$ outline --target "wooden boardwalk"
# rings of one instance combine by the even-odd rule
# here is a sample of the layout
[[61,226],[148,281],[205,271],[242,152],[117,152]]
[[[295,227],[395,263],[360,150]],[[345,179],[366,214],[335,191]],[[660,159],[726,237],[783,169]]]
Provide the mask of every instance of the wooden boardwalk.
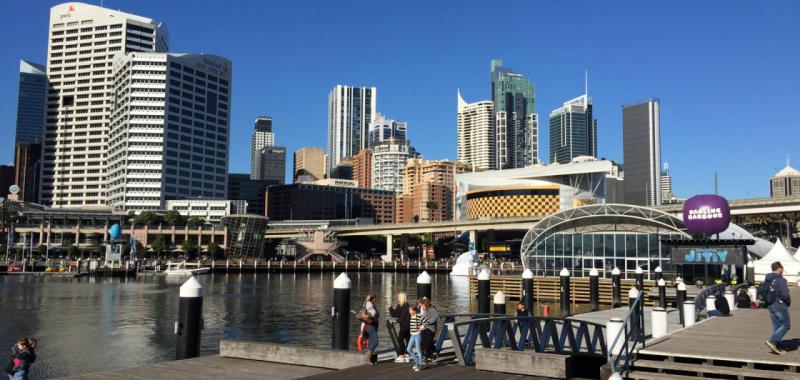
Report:
[[471,380],[530,379],[545,379],[530,376],[518,375],[494,372],[480,371],[472,367],[466,367],[460,366],[451,361],[435,363],[419,372],[413,372],[411,363],[380,363],[374,366],[362,366],[315,375],[304,378],[310,380],[338,380],[371,379],[411,380],[446,379]]
[[[764,309],[739,309],[733,311],[731,317],[717,317],[706,320],[692,327],[675,332],[665,338],[651,342],[640,354],[670,357],[677,357],[742,363],[749,367],[764,365],[776,365],[786,368],[795,367],[800,368],[800,353],[797,348],[800,344],[800,328],[790,329],[783,341],[782,345],[788,352],[783,355],[776,355],[770,352],[764,343],[773,331],[768,311]],[[800,288],[791,288],[790,292],[794,302],[790,308],[790,314],[797,325],[800,321]]]
[[242,359],[224,358],[217,355],[213,355],[184,360],[163,362],[152,365],[72,376],[63,378],[73,380],[123,380],[144,379],[163,380],[190,379],[210,380],[227,379],[258,379],[291,380],[331,372],[327,369]]

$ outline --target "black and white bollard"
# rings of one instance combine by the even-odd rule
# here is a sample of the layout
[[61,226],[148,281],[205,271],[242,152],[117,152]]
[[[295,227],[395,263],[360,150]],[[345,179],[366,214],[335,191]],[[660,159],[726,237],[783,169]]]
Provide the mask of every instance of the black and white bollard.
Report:
[[522,274],[523,296],[523,300],[525,307],[529,314],[533,315],[534,311],[533,306],[533,301],[534,297],[533,286],[534,277],[532,271],[529,269],[525,269]]
[[660,307],[665,309],[665,311],[667,306],[666,301],[666,284],[665,279],[661,278],[657,280],[657,281],[659,304]]
[[595,267],[590,270],[589,282],[590,302],[590,307],[591,311],[595,311],[599,310],[599,273]]
[[694,325],[696,321],[696,310],[695,301],[684,301],[682,308],[684,317],[683,324],[684,327],[690,327]]
[[639,292],[635,286],[629,290],[629,309],[632,310],[630,318],[630,329],[635,335],[638,342],[638,332],[641,326],[640,327],[641,316],[639,315],[640,311],[639,307],[635,304],[639,296]]
[[618,267],[614,267],[612,271],[612,307],[617,308],[621,306],[621,273]]
[[678,282],[676,289],[676,306],[679,310],[679,316],[680,324],[685,326],[685,307],[683,306],[686,301],[686,292],[687,294],[686,285],[682,282]]
[[431,278],[429,274],[424,270],[417,278],[417,295],[420,299],[424,297],[428,298],[430,301],[432,298],[432,291]]
[[[609,351],[615,355],[620,355],[625,345],[625,338],[624,333],[620,335],[620,331],[624,329],[624,322],[622,318],[614,317],[609,320],[606,325],[606,343],[609,347]],[[619,334],[619,339],[616,338]]]
[[178,321],[175,322],[175,333],[177,337],[176,354],[176,360],[180,360],[197,357],[199,353],[201,333],[203,322],[202,315],[203,293],[203,285],[192,275],[180,288],[179,299]]
[[505,295],[502,291],[498,291],[494,296],[494,314],[499,315],[506,315],[506,299]]
[[754,263],[751,261],[746,264],[745,271],[745,281],[751,284],[755,282],[755,278]]
[[564,317],[571,315],[571,295],[570,274],[568,269],[563,268],[560,273],[560,286],[561,316]]
[[334,281],[334,303],[331,311],[333,322],[332,345],[332,349],[349,350],[349,337],[348,337],[350,317],[350,298],[352,283],[346,273],[341,273]]
[[657,281],[663,278],[663,270],[661,266],[657,266],[654,271],[655,273],[655,280]]
[[657,307],[652,309],[651,316],[651,330],[652,338],[658,338],[667,335],[667,311],[665,308]]
[[490,283],[491,275],[488,269],[483,269],[478,275],[477,279],[478,281],[478,314],[490,314]]
[[642,291],[643,291],[644,272],[643,271],[641,267],[637,267],[635,271],[635,283],[637,290]]

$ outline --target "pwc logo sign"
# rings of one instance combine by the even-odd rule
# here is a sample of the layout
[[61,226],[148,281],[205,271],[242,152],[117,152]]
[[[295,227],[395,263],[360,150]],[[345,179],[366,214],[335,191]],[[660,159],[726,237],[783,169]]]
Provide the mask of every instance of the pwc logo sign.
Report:
[[725,198],[715,195],[697,195],[685,201],[683,208],[683,220],[689,233],[694,234],[705,234],[709,235],[721,232],[727,229],[730,223],[730,210],[728,202]]

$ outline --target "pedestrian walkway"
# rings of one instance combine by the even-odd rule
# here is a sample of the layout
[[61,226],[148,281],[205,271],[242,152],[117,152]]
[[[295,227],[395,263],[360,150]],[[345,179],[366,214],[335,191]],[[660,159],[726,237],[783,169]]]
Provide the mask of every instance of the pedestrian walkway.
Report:
[[[571,319],[582,320],[605,325],[612,318],[617,318],[624,319],[629,311],[629,307],[626,306],[617,308],[593,312],[577,314],[569,318]],[[667,333],[670,334],[683,328],[680,322],[679,310],[672,308],[667,308]],[[645,335],[650,337],[652,326],[651,320],[652,314],[652,307],[645,307]]]

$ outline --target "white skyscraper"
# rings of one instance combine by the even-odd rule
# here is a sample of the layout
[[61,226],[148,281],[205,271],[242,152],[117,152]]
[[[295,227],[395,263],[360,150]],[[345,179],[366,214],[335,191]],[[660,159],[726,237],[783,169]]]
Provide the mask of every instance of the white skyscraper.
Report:
[[660,205],[662,201],[661,165],[660,144],[660,101],[656,99],[650,99],[637,103],[623,106],[623,145],[624,167],[624,195],[625,203],[636,205],[649,206]]
[[328,136],[328,171],[332,171],[344,158],[353,156],[363,149],[367,148],[368,141],[367,134],[370,123],[374,121],[377,112],[376,103],[376,87],[357,87],[338,85],[329,93]]
[[385,118],[384,116],[376,112],[376,116],[374,121],[370,123],[368,130],[368,139],[367,148],[373,148],[376,144],[389,139],[407,140],[407,122]]
[[231,62],[220,56],[161,53],[129,53],[117,56],[112,66],[113,88],[110,107],[112,111],[108,149],[108,176],[107,203],[113,207],[130,211],[136,211],[164,209],[166,201],[187,198],[227,198],[227,182],[231,81]]
[[371,162],[371,187],[375,189],[393,191],[399,194],[403,192],[403,176],[406,164],[413,150],[409,145],[408,140],[394,139],[389,139],[377,143],[372,149],[373,152]]
[[[47,71],[49,83],[46,106],[47,110],[42,173],[42,202],[56,207],[104,205],[106,201],[107,159],[109,141],[109,120],[112,104],[112,60],[118,53],[166,51],[168,38],[165,25],[151,19],[82,3],[65,3],[51,7],[49,29]],[[146,78],[153,87],[163,86],[163,79]],[[149,74],[140,74],[141,79]]]
[[474,170],[495,170],[495,152],[496,146],[495,135],[494,106],[492,101],[487,100],[474,103],[466,103],[458,91],[457,95],[458,103],[458,139],[457,148],[459,161],[466,163]]
[[259,165],[259,155],[262,149],[267,147],[271,147],[275,145],[275,135],[272,128],[272,117],[259,116],[255,121],[253,134],[251,136],[251,151],[250,178],[256,180],[262,179],[260,171],[257,166]]

